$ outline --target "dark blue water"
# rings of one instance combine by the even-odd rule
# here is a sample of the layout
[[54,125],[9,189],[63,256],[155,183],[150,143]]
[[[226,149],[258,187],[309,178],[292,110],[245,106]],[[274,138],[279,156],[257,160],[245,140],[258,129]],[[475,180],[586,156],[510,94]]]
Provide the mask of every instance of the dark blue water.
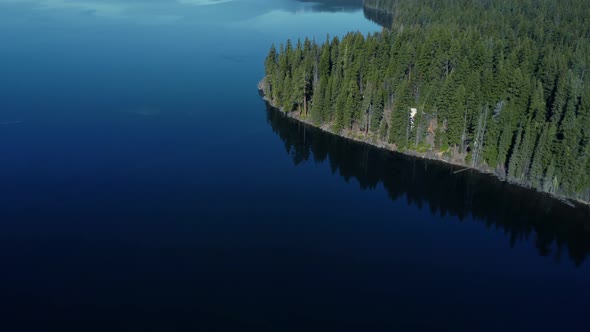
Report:
[[180,1],[0,0],[0,321],[4,331],[94,330],[159,331],[270,331],[351,330],[360,331],[437,329],[463,331],[587,330],[590,292],[590,213],[468,171],[456,175],[452,167],[392,154],[335,137],[294,122],[267,108],[255,88],[263,73],[263,60],[271,43],[307,36],[320,40],[352,30],[378,32],[380,17],[366,17],[357,1],[328,1],[319,5],[288,0]]

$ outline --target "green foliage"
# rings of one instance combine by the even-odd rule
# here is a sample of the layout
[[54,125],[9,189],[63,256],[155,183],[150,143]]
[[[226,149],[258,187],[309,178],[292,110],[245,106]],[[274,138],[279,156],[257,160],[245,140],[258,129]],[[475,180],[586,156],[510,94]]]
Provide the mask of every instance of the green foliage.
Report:
[[[422,152],[436,150],[454,158],[461,158],[471,166],[490,169],[512,181],[573,198],[590,199],[590,41],[589,37],[590,13],[585,0],[565,0],[557,2],[550,0],[445,0],[441,1],[423,0],[365,0],[365,6],[394,13],[396,18],[391,29],[365,36],[359,33],[350,33],[342,38],[329,38],[321,45],[307,39],[294,44],[289,40],[277,50],[273,44],[265,61],[266,77],[264,91],[278,107],[310,117],[313,122],[354,137],[370,137],[373,141],[393,143],[400,149],[410,149]],[[412,108],[419,110],[412,121],[410,114]]]

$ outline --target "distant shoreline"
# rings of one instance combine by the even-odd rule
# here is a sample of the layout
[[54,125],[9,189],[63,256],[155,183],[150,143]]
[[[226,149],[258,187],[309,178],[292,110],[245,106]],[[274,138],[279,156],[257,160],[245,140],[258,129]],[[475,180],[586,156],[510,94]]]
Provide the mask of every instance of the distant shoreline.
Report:
[[516,186],[530,190],[540,194],[546,195],[560,202],[573,208],[583,207],[590,208],[590,202],[577,200],[554,194],[542,191],[536,189],[514,181],[510,181],[487,169],[471,167],[461,163],[439,157],[435,154],[431,153],[421,153],[414,151],[401,151],[394,148],[394,145],[381,142],[374,142],[368,139],[364,139],[348,135],[346,132],[336,133],[328,126],[318,126],[306,118],[301,117],[297,112],[285,112],[283,108],[277,107],[265,94],[263,88],[265,77],[258,84],[258,89],[261,96],[272,108],[278,110],[286,116],[295,120],[336,136],[353,141],[366,144],[379,149],[394,153],[398,153],[404,155],[443,163],[465,168],[456,172],[457,173],[469,170],[475,171],[481,174],[485,174],[493,176],[499,181],[506,182]]

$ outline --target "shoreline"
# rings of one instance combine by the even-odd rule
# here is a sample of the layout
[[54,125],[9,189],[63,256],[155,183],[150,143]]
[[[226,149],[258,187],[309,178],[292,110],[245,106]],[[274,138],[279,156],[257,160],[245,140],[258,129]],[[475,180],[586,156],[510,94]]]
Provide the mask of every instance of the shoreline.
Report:
[[414,151],[402,151],[395,149],[392,144],[379,144],[368,139],[363,139],[351,136],[344,133],[336,133],[327,126],[316,126],[313,122],[306,118],[302,118],[297,112],[285,112],[283,108],[278,107],[268,98],[264,92],[263,87],[265,78],[258,83],[258,90],[262,98],[269,106],[290,118],[330,134],[359,143],[369,145],[375,148],[383,150],[392,153],[397,153],[403,155],[441,163],[453,166],[462,167],[463,169],[456,171],[456,173],[470,170],[478,172],[479,174],[492,176],[498,181],[503,182],[529,190],[552,198],[572,208],[590,208],[590,202],[569,198],[559,195],[541,191],[526,185],[516,182],[510,181],[493,172],[488,169],[478,168],[471,167],[463,164],[442,158],[437,157],[431,154],[421,153]]

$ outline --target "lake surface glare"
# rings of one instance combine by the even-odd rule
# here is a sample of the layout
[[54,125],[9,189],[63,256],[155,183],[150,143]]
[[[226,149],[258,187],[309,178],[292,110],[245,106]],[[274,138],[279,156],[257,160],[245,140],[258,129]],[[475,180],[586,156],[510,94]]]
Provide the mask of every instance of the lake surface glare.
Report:
[[383,18],[362,10],[361,0],[303,2],[292,0],[21,0],[0,0],[0,279],[0,322],[4,331],[186,331],[403,331],[426,330],[467,331],[587,331],[590,321],[590,209],[576,208],[469,171],[456,174],[452,166],[401,156],[335,137],[294,121],[265,105],[256,88],[264,73],[263,62],[271,44],[308,37],[322,40],[351,31],[378,32]]

